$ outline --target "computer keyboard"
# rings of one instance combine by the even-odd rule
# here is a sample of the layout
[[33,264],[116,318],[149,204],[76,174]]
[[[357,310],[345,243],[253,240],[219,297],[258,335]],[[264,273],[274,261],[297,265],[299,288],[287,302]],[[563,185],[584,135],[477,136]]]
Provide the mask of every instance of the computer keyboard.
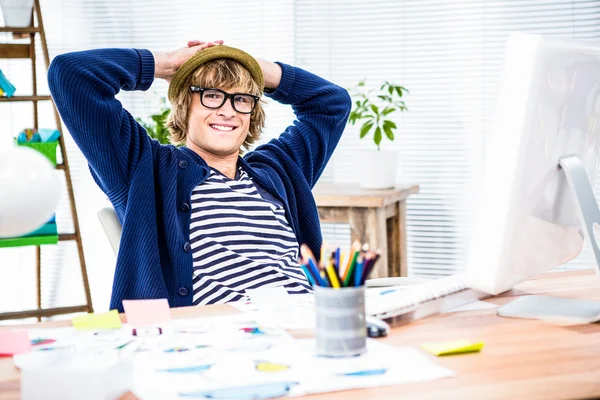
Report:
[[488,296],[484,293],[473,290],[467,287],[463,274],[458,274],[410,286],[382,287],[367,289],[366,298],[366,314],[375,317],[382,319],[392,326],[405,322],[444,312]]

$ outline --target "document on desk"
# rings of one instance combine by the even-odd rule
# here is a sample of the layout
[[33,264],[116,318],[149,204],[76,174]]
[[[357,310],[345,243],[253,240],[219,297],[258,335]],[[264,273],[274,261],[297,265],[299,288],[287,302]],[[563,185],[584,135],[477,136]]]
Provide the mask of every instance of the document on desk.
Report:
[[315,319],[314,296],[311,294],[301,294],[291,295],[282,287],[267,288],[245,290],[251,300],[243,302],[228,303],[232,306],[247,314],[259,323],[267,325],[275,325],[286,330],[307,330],[314,329],[315,325]]
[[[306,370],[306,375],[296,393],[291,394],[303,395],[361,388],[389,386],[456,376],[454,372],[433,363],[426,355],[419,351],[408,347],[394,347],[386,345],[373,339],[368,339],[367,352],[359,357],[334,359],[321,357],[308,357],[304,366]],[[304,354],[311,354],[312,340],[303,340],[299,347]],[[401,388],[399,388],[398,397],[400,398]]]
[[[359,357],[343,358],[329,358],[315,356],[315,342],[311,339],[280,341],[269,348],[253,351],[212,353],[206,349],[201,357],[188,355],[176,366],[165,368],[164,359],[159,366],[153,366],[151,362],[143,365],[144,370],[138,370],[134,392],[146,400],[182,397],[211,398],[249,398],[260,399],[298,396],[362,388],[387,386],[452,377],[455,373],[432,362],[429,357],[419,350],[405,347],[393,347],[368,339],[367,352]],[[247,397],[236,397],[242,394]]]
[[[359,388],[392,385],[443,378],[453,376],[453,372],[434,363],[424,351],[404,347],[396,348],[374,340],[368,340],[366,353],[358,357],[342,358],[327,358],[316,356],[315,341],[311,339],[296,340],[278,326],[260,323],[252,319],[249,313],[228,316],[169,320],[157,328],[147,328],[142,335],[134,335],[131,325],[125,324],[118,330],[79,331],[74,328],[42,329],[28,331],[29,337],[36,344],[30,352],[15,356],[14,361],[25,377],[44,372],[38,368],[45,361],[48,368],[69,370],[53,378],[51,382],[36,378],[28,381],[27,386],[48,394],[49,399],[73,378],[83,382],[96,382],[122,360],[131,361],[133,369],[133,391],[142,399],[159,399],[183,397],[210,398],[233,398],[240,393],[254,393],[256,399],[280,397],[289,397]],[[86,365],[99,365],[99,360],[116,360],[108,369],[72,369],[73,360]]]

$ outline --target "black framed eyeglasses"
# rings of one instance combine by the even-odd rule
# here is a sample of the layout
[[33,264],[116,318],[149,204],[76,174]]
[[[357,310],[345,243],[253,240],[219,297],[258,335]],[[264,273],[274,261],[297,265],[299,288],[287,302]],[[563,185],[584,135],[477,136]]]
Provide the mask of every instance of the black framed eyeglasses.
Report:
[[233,109],[237,112],[243,114],[251,114],[260,98],[254,95],[243,93],[234,93],[230,94],[219,89],[213,88],[207,88],[195,86],[190,86],[190,91],[199,93],[201,103],[204,107],[212,109],[217,109],[223,106],[228,99],[230,99]]

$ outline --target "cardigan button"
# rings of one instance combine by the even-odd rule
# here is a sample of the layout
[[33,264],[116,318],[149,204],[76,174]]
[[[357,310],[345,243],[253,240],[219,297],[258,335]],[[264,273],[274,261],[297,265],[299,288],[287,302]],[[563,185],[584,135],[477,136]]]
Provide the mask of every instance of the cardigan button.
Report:
[[182,203],[180,206],[180,210],[184,212],[188,212],[190,210],[190,206],[186,203]]
[[191,248],[191,246],[189,242],[186,242],[183,247],[183,248],[185,252],[189,252]]
[[180,287],[178,293],[182,296],[186,296],[188,295],[188,291],[187,288],[183,287]]
[[188,166],[188,162],[185,160],[181,160],[178,162],[178,166],[183,169],[184,169]]

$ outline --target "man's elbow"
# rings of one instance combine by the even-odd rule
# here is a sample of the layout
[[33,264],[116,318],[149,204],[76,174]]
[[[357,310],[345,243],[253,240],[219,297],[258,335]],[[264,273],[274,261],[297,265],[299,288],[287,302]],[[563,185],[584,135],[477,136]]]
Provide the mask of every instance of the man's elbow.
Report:
[[342,89],[344,94],[344,107],[346,118],[347,120],[349,116],[352,106],[352,99],[350,95],[346,89]]
[[48,77],[49,81],[54,79],[58,76],[60,75],[60,71],[63,69],[66,62],[66,58],[64,54],[60,54],[55,57],[54,58],[50,64],[49,68],[48,69]]
[[340,109],[337,114],[343,119],[344,123],[347,122],[352,106],[352,100],[347,90],[343,88],[338,86],[338,92],[337,96],[339,97],[339,105]]
[[71,58],[68,53],[58,55],[53,59],[48,69],[47,77],[48,79],[48,83],[51,94],[53,94],[62,86],[68,84],[68,78],[73,75],[73,66],[74,68],[72,57]]

